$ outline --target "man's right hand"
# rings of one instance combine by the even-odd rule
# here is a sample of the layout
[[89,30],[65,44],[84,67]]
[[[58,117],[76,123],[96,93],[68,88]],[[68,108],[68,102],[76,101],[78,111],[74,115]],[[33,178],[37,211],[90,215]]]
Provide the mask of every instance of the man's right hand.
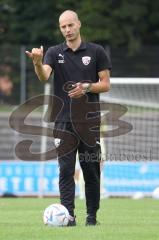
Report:
[[26,52],[27,55],[32,59],[33,63],[35,66],[38,65],[42,65],[43,53],[43,46],[39,47],[41,48],[33,48],[31,52],[27,51]]

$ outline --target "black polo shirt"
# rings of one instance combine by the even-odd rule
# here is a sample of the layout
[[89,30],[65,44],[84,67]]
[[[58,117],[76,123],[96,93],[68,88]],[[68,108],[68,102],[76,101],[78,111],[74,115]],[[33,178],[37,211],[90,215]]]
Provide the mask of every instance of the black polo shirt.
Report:
[[[71,101],[78,102],[79,100],[74,99],[70,99],[67,92],[67,84],[71,83],[84,82],[90,82],[94,83],[99,81],[98,72],[107,69],[111,69],[111,65],[110,60],[106,52],[103,47],[97,44],[92,43],[88,42],[89,43],[82,42],[80,46],[76,51],[72,51],[65,42],[58,45],[48,48],[48,49],[44,57],[44,64],[50,65],[53,70],[54,74],[54,95],[59,97],[63,102],[63,107],[56,120],[59,121],[70,121],[70,105]],[[88,102],[99,102],[99,94],[92,93],[88,93]],[[78,121],[82,121],[82,119],[75,119],[76,117],[74,115],[74,120]]]

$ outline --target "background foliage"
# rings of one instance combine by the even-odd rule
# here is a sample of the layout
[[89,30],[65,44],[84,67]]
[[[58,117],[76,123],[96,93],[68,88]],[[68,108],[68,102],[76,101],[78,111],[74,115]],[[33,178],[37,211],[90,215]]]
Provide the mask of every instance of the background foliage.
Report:
[[58,30],[58,17],[61,12],[67,9],[72,9],[78,12],[83,25],[82,30],[82,34],[86,40],[104,43],[107,43],[113,47],[126,46],[128,49],[129,54],[133,54],[140,49],[142,45],[154,45],[159,43],[159,16],[158,12],[159,8],[159,1],[140,0],[136,1],[126,0],[97,0],[99,1],[87,0],[76,1],[70,0],[49,0],[45,1],[41,0],[37,1],[31,0],[24,1],[16,0],[2,0],[0,4],[0,44],[4,43],[33,44],[37,45],[42,44],[50,45],[61,40],[61,35]]
[[[113,68],[111,74],[114,77],[158,77],[158,55],[159,49],[158,45],[159,41],[159,1],[141,0],[136,1],[128,0],[100,0],[96,1],[90,0],[82,0],[78,1],[70,0],[37,0],[39,1],[31,0],[0,0],[0,76],[9,75],[14,85],[10,102],[18,102],[20,97],[20,87],[21,77],[20,79],[22,46],[29,50],[33,47],[37,47],[44,46],[44,51],[48,47],[63,41],[63,39],[59,30],[58,21],[59,16],[64,10],[69,9],[75,10],[79,15],[82,25],[81,33],[84,40],[96,42],[101,44],[110,50]],[[27,98],[43,92],[43,84],[37,84],[37,80],[30,60],[26,58],[26,92]]]

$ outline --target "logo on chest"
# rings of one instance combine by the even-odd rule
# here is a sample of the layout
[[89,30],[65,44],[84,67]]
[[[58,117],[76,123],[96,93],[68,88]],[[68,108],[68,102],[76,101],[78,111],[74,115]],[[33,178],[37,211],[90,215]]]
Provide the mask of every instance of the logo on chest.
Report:
[[84,56],[83,58],[82,56],[82,61],[84,65],[89,65],[90,61],[91,61],[91,57],[89,56]]
[[58,54],[58,63],[60,63],[60,64],[65,62],[64,57],[64,55],[60,54]]

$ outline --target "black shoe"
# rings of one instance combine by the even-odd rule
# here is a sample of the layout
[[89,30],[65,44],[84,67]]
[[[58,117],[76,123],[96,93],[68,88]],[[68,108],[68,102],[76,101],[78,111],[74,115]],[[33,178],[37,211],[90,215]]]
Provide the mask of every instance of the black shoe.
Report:
[[68,222],[67,226],[71,227],[72,226],[76,226],[76,222],[75,217],[70,216],[69,218],[69,222]]
[[99,223],[97,221],[95,216],[87,216],[86,220],[86,224],[84,225],[88,226],[92,226],[99,225]]

